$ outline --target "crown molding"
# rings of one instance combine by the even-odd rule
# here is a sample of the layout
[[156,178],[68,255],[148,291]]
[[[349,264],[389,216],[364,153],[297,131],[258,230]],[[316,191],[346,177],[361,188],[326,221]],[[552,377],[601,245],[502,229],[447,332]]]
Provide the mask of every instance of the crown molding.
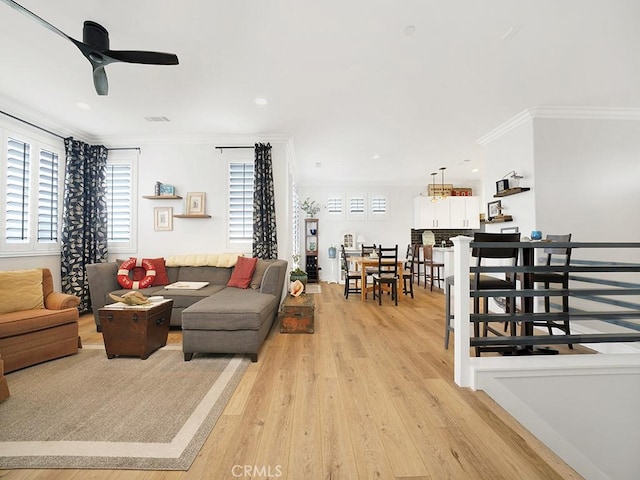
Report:
[[542,106],[529,108],[521,112],[481,137],[477,141],[477,143],[484,146],[523,124],[534,119],[556,119],[579,120],[640,120],[640,108],[628,107],[615,108],[603,107],[578,107],[556,106]]

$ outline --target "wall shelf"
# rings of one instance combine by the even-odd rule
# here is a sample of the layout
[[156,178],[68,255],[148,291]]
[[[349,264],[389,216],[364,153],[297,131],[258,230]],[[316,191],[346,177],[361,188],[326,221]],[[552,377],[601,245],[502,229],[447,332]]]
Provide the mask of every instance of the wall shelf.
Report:
[[178,195],[146,195],[142,197],[146,199],[159,200],[168,200],[180,199],[184,198]]
[[211,215],[201,214],[177,214],[172,216],[175,218],[211,218]]
[[516,188],[510,188],[503,191],[499,193],[494,194],[494,198],[504,197],[524,192],[528,191],[531,189],[528,187],[518,187]]
[[513,220],[512,216],[508,215],[505,215],[501,217],[496,217],[490,220],[482,220],[481,223],[484,224],[502,223],[514,221]]

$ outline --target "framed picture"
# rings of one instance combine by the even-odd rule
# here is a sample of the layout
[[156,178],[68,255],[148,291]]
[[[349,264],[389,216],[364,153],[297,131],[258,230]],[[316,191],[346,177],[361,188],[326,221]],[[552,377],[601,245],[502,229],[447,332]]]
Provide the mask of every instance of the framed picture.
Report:
[[505,227],[501,228],[500,233],[518,233],[519,231],[519,227],[515,226],[517,227]]
[[488,205],[488,219],[490,220],[501,215],[502,208],[501,205],[501,200],[496,200],[498,201],[489,202]]
[[352,233],[345,233],[343,236],[343,242],[342,242],[346,250],[355,248],[355,235]]
[[496,193],[500,193],[504,191],[509,189],[509,180],[507,179],[503,179],[496,182]]
[[205,192],[191,192],[187,194],[187,202],[186,215],[205,215]]
[[154,207],[154,231],[172,231],[173,229],[172,223],[173,215],[173,207]]

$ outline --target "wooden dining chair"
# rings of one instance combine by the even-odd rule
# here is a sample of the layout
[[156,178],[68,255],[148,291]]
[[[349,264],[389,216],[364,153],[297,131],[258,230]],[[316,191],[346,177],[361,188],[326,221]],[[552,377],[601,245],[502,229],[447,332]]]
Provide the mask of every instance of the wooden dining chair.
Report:
[[344,282],[345,280],[344,296],[348,299],[350,293],[361,293],[361,288],[359,284],[361,280],[361,273],[358,271],[350,270],[349,266],[349,262],[346,253],[344,245],[342,243],[341,248],[341,255],[342,267],[345,273]]
[[[374,254],[378,251],[375,243],[371,245],[367,245],[361,244],[361,253],[362,257],[369,257],[372,253]],[[364,288],[366,289],[369,279],[373,274],[377,272],[377,267],[366,267],[365,270],[366,271],[365,282]]]
[[373,281],[373,285],[374,301],[376,297],[376,288],[380,306],[382,303],[382,286],[385,285],[389,287],[396,306],[398,305],[398,293],[397,289],[399,280],[398,267],[398,247],[396,243],[395,247],[378,247],[378,271],[372,275]]
[[407,261],[405,262],[404,269],[402,273],[403,283],[403,294],[410,294],[412,299],[414,298],[413,285],[414,276],[415,276],[416,259],[419,254],[419,244],[409,245],[407,256]]
[[425,280],[424,288],[427,288],[427,280],[429,280],[430,286],[430,290],[433,291],[434,282],[438,282],[438,288],[442,288],[440,284],[444,281],[443,274],[441,273],[444,268],[444,263],[434,261],[433,256],[433,246],[429,245],[423,245],[424,258],[423,262],[424,266],[424,282]]

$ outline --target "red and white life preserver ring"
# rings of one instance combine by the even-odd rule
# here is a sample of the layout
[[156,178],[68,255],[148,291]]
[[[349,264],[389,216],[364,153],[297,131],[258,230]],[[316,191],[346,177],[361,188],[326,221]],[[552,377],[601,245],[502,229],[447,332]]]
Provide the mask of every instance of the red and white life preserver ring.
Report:
[[[117,272],[117,279],[119,284],[126,289],[141,289],[150,287],[155,279],[156,273],[154,265],[146,259],[129,258],[129,259],[123,262]],[[133,281],[129,276],[130,270],[135,267],[141,267],[145,269],[145,277],[139,281]]]

